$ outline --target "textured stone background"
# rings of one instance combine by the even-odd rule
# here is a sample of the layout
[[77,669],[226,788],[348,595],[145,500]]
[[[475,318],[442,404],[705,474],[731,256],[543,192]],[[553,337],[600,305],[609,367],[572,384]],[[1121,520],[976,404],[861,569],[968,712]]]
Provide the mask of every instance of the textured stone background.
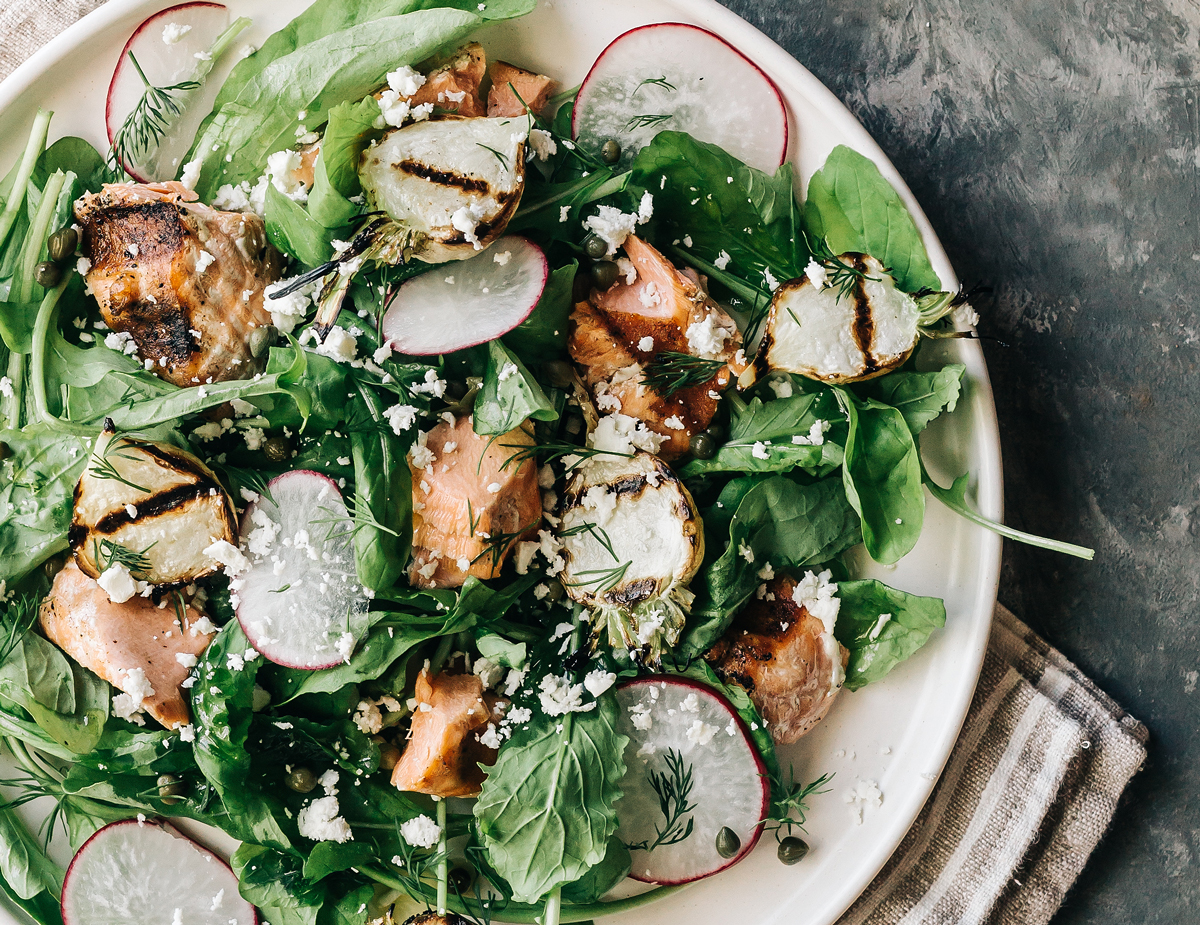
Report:
[[963,281],[993,286],[993,297],[979,302],[981,332],[1007,344],[985,343],[1000,416],[1008,523],[1097,548],[1093,564],[1006,543],[1001,599],[1152,729],[1150,760],[1133,784],[1110,832],[1055,923],[1200,922],[1200,804],[1200,694],[1196,693],[1200,654],[1196,622],[1200,592],[1200,485],[1191,459],[1196,443],[1200,331],[1195,294],[1200,278],[1200,108],[1200,4],[1183,0],[1006,0],[858,0],[854,3],[801,0],[721,0],[795,54],[854,112],[883,147],[921,201]]

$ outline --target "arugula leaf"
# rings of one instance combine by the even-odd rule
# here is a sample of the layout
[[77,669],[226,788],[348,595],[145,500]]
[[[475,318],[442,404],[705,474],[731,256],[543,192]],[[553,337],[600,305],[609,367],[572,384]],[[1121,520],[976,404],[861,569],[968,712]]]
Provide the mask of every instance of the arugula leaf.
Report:
[[384,418],[382,403],[370,387],[358,381],[356,385],[361,405],[373,426],[356,428],[350,435],[355,473],[355,525],[354,544],[357,574],[362,584],[378,594],[391,587],[403,574],[411,545],[412,525],[411,510],[412,498],[411,475],[405,457],[412,435],[404,440],[396,436]]
[[827,239],[830,248],[836,255],[852,251],[873,255],[889,270],[902,290],[911,293],[923,288],[941,290],[941,282],[932,267],[919,232],[902,200],[872,161],[847,146],[839,145],[830,154],[825,164],[809,181],[805,217],[810,233]]
[[829,560],[860,541],[859,521],[848,503],[839,478],[829,478],[805,486],[778,475],[764,479],[752,477],[735,480],[723,491],[720,504],[736,504],[736,512],[728,525],[728,544],[706,530],[706,548],[724,551],[712,562],[707,555],[701,579],[692,584],[697,595],[687,629],[676,651],[684,662],[703,653],[725,632],[737,611],[761,580],[756,575],[767,561],[775,568],[801,568]]
[[925,507],[919,453],[905,418],[899,410],[871,399],[860,401],[844,388],[835,388],[836,393],[850,423],[842,472],[846,496],[862,520],[863,540],[871,557],[882,564],[894,563],[912,550],[921,534]]
[[[889,587],[875,580],[840,581],[837,592],[841,602],[834,632],[835,637],[850,651],[845,687],[855,690],[880,679],[924,645],[934,630],[944,626],[946,617],[945,605],[940,599],[915,595]],[[883,614],[891,615],[881,625],[879,620]]]
[[954,411],[961,391],[961,382],[966,368],[958,364],[950,364],[934,372],[898,371],[865,383],[861,391],[866,396],[896,408],[902,413],[911,433],[915,436],[944,411],[948,413]]
[[531,363],[552,358],[565,351],[569,335],[569,320],[573,307],[572,293],[574,281],[578,271],[578,260],[573,261],[551,272],[542,296],[534,310],[526,320],[502,337],[504,344],[524,360]]
[[596,710],[563,716],[560,731],[558,718],[538,715],[526,727],[515,731],[490,771],[474,809],[482,842],[495,869],[511,887],[515,900],[534,903],[558,887],[574,882],[606,858],[609,840],[617,826],[614,804],[621,794],[619,783],[626,770],[622,757],[627,738],[616,731],[617,707],[612,695],[598,698]]
[[531,375],[521,360],[497,339],[488,343],[488,360],[483,384],[474,408],[474,431],[481,435],[503,435],[519,426],[527,420],[552,421],[558,419],[558,413],[535,378]]

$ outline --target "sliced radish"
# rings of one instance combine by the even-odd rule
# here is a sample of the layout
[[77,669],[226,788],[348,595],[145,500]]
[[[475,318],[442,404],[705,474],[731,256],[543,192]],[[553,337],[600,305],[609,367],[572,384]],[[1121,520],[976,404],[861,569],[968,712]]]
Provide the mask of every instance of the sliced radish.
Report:
[[679,23],[662,23],[639,27],[618,37],[601,54],[582,84],[573,113],[573,134],[584,146],[597,152],[609,138],[620,143],[625,165],[662,130],[685,131],[701,141],[716,144],[747,164],[772,174],[786,160],[789,136],[787,112],[779,89],[756,65],[717,35],[695,26]]
[[[760,824],[769,811],[770,792],[766,768],[750,741],[748,733],[729,700],[711,688],[686,679],[659,676],[631,681],[620,686],[616,694],[621,714],[619,730],[630,739],[623,756],[628,770],[622,784],[624,796],[616,805],[619,825],[618,837],[629,846],[645,844],[652,850],[632,849],[632,878],[645,882],[679,884],[710,876],[738,862],[751,851],[763,831]],[[678,820],[676,835],[685,830],[688,815],[692,820],[692,833],[674,844],[653,845],[669,827],[660,804],[660,796],[652,784],[651,773],[672,778],[672,761],[685,773],[690,769],[692,787],[686,802],[695,806]],[[730,858],[722,857],[716,847],[717,836],[724,827],[731,828],[741,846]]]
[[417,356],[449,353],[493,340],[518,326],[529,316],[542,296],[549,274],[549,265],[543,250],[522,237],[510,236],[501,239],[477,255],[461,262],[439,265],[429,272],[402,283],[393,296],[383,319],[383,333],[388,344],[397,352]]
[[252,565],[230,584],[235,595],[238,620],[252,645],[269,661],[299,669],[330,668],[349,658],[356,640],[363,632],[368,599],[357,577],[353,544],[354,523],[335,483],[323,474],[298,469],[271,480],[267,492],[247,508],[241,524],[241,546]]
[[[155,14],[143,22],[125,45],[111,81],[107,97],[106,120],[109,143],[113,143],[127,118],[144,96],[147,87],[129,55],[132,51],[148,82],[155,87],[173,87],[207,73],[212,65],[206,58],[212,45],[229,24],[229,13],[224,5],[208,2],[191,2],[172,7]],[[140,152],[137,162],[123,164],[130,175],[142,182],[173,179],[178,175],[182,162],[209,107],[199,102],[204,93],[202,88],[198,91],[173,94],[184,110],[177,118],[167,111],[170,126],[160,142],[149,151]],[[214,85],[209,95],[215,97],[217,89]]]
[[237,877],[222,859],[164,823],[129,820],[109,824],[92,835],[76,853],[66,873],[60,904],[64,925],[128,925],[132,923],[185,923],[189,925],[254,925],[259,921],[254,907],[239,895]]

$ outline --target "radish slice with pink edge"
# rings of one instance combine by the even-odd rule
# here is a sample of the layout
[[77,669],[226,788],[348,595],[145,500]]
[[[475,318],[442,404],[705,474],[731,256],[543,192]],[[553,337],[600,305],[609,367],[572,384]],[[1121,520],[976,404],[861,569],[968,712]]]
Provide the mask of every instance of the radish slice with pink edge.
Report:
[[253,647],[268,660],[287,667],[312,670],[332,667],[348,659],[356,641],[366,632],[367,595],[357,577],[354,549],[354,524],[336,484],[326,476],[306,469],[284,473],[269,482],[266,493],[247,507],[241,523],[241,548],[251,563],[230,584],[239,623]]
[[443,264],[400,285],[391,299],[381,325],[384,337],[391,349],[407,355],[424,356],[448,353],[491,341],[517,327],[533,312],[545,289],[550,270],[546,256],[539,246],[519,236],[501,238],[488,248],[465,261]]
[[[208,2],[193,2],[174,6],[153,15],[142,23],[127,42],[117,63],[109,88],[106,107],[106,125],[110,146],[114,143],[123,125],[145,95],[146,86],[138,67],[152,86],[164,88],[195,80],[204,82],[200,88],[171,94],[182,111],[176,114],[163,110],[169,124],[162,138],[147,150],[140,149],[123,165],[129,174],[140,182],[170,180],[179,175],[184,158],[219,88],[218,81],[203,81],[212,67],[209,55],[214,44],[229,25],[229,11],[224,5]],[[130,56],[131,51],[137,62],[136,67]]]
[[602,52],[582,84],[573,112],[573,137],[596,155],[610,138],[621,145],[621,164],[627,168],[636,153],[663,130],[687,132],[701,141],[716,144],[749,165],[772,174],[787,158],[789,131],[787,111],[779,90],[763,71],[723,39],[704,29],[684,23],[662,23],[639,27],[618,37]]
[[129,820],[109,824],[92,835],[77,851],[66,873],[61,896],[61,909],[64,925],[120,925],[181,922],[190,925],[254,925],[259,921],[254,907],[239,895],[237,877],[223,860],[165,823]]
[[[630,738],[623,756],[628,770],[622,784],[624,796],[616,805],[619,826],[617,836],[628,846],[645,844],[649,849],[633,848],[631,878],[659,884],[681,884],[704,878],[734,865],[751,851],[759,839],[771,803],[767,771],[735,709],[725,697],[709,687],[690,680],[659,676],[626,682],[617,689],[616,697],[620,707],[619,731]],[[690,835],[670,845],[670,837],[654,848],[660,834],[669,829],[651,775],[673,776],[673,768],[691,776],[692,786],[687,801],[695,807],[681,818],[675,832],[682,835],[689,814],[693,827]],[[726,825],[737,835],[741,848],[730,858],[721,857],[715,845],[718,834]]]

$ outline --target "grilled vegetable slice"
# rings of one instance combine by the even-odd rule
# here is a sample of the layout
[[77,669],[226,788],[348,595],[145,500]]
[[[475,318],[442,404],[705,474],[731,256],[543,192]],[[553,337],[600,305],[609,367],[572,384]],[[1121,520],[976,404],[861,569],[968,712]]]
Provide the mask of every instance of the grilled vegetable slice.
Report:
[[380,143],[365,152],[359,176],[369,196],[372,209],[383,210],[410,234],[414,257],[432,264],[468,258],[492,243],[503,232],[520,201],[525,179],[526,120],[447,117],[421,122],[388,133]]
[[168,444],[140,440],[104,430],[75,489],[74,514],[69,537],[75,560],[86,575],[97,578],[114,564],[124,565],[135,577],[153,584],[186,583],[215,572],[220,565],[203,551],[218,540],[236,541],[236,516],[233,504],[212,471],[192,454]]
[[907,360],[917,344],[922,315],[915,299],[896,288],[894,279],[874,257],[847,252],[836,259],[849,270],[812,275],[826,280],[818,287],[808,275],[781,285],[774,296],[757,362],[761,374],[770,369],[787,371],[829,383],[847,383],[882,376]]
[[652,454],[637,452],[630,458],[600,455],[579,468],[567,487],[562,504],[561,536],[566,564],[561,577],[571,599],[593,608],[594,645],[606,631],[611,645],[628,651],[633,660],[656,665],[664,648],[676,643],[694,596],[686,587],[700,566],[704,553],[703,528],[691,495],[668,466]]

